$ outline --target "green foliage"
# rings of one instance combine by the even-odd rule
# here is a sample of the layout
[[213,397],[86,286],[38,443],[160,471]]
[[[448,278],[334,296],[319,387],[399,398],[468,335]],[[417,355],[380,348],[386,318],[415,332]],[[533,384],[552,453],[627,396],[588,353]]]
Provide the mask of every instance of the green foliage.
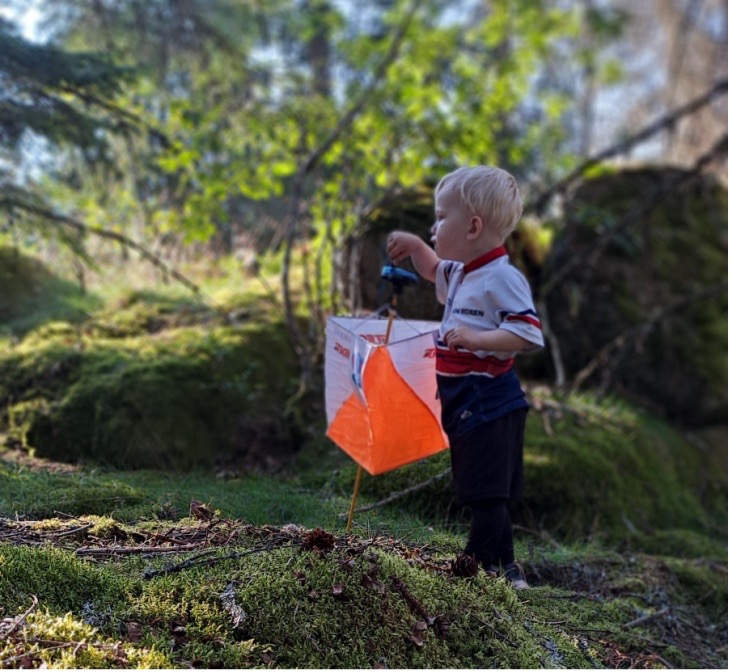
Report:
[[[232,233],[246,231],[260,248],[283,240],[277,225],[285,218],[297,168],[324,144],[368,86],[371,94],[309,173],[303,189],[296,239],[312,243],[301,260],[311,281],[303,296],[309,306],[342,305],[338,287],[333,287],[332,258],[383,198],[423,184],[461,163],[497,162],[521,175],[562,170],[568,97],[543,83],[547,62],[575,63],[579,41],[580,12],[544,2],[493,2],[487,11],[466,7],[454,12],[435,0],[420,3],[391,62],[380,77],[378,71],[408,13],[409,2],[374,3],[372,20],[365,22],[337,3],[323,2],[302,5],[290,0],[260,5],[220,2],[160,3],[149,7],[125,0],[108,7],[66,0],[45,5],[55,39],[72,47],[103,50],[139,66],[139,78],[119,97],[137,120],[164,133],[125,138],[115,144],[117,175],[82,172],[72,157],[64,157],[64,174],[73,175],[77,193],[55,191],[54,198],[82,219],[117,231],[134,230],[148,238],[175,231],[187,241],[217,239],[232,243]],[[587,19],[586,34],[607,41],[618,35],[619,13],[600,9]],[[594,51],[582,55],[592,63]]]
[[0,71],[7,82],[8,96],[4,97],[0,117],[0,141],[3,148],[12,147],[20,140],[26,130],[30,130],[54,142],[61,143],[67,142],[86,149],[95,148],[99,150],[102,145],[99,128],[110,127],[103,118],[91,116],[80,103],[90,103],[112,97],[120,91],[123,79],[129,78],[130,70],[112,63],[110,58],[98,53],[71,53],[50,45],[33,44],[18,35],[4,18],[0,23]]

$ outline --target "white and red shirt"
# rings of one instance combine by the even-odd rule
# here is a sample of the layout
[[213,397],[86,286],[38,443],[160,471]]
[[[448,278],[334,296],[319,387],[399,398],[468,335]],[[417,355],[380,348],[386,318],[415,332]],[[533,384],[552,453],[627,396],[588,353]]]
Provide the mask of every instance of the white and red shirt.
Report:
[[473,352],[460,348],[456,352],[449,350],[442,339],[447,331],[458,326],[466,326],[478,330],[505,329],[527,340],[538,350],[544,345],[540,321],[536,312],[528,282],[519,270],[510,264],[506,249],[500,246],[467,264],[454,261],[440,261],[436,271],[436,296],[445,308],[437,342],[436,368],[443,412],[443,427],[447,434],[456,437],[479,424],[491,421],[517,408],[526,408],[527,404],[513,368],[515,353],[483,351]]

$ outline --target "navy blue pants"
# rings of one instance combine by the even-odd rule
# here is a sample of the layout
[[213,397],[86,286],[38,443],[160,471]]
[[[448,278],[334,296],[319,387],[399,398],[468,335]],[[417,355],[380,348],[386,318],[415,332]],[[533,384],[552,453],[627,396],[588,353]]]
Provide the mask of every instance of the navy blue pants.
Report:
[[509,507],[509,501],[522,498],[524,484],[523,457],[524,429],[527,409],[518,409],[470,432],[451,442],[451,456],[456,502],[469,506],[471,511],[471,525],[465,553],[476,557],[477,561],[486,568],[492,565],[506,565],[514,561],[513,535]]

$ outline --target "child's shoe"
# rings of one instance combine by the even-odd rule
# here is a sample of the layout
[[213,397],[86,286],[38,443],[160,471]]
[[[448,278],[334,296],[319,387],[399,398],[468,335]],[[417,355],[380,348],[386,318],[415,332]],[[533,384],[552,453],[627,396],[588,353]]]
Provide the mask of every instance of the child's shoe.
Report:
[[503,567],[503,571],[502,576],[508,580],[516,590],[522,590],[527,589],[530,587],[526,579],[525,573],[521,565],[517,562],[513,562]]

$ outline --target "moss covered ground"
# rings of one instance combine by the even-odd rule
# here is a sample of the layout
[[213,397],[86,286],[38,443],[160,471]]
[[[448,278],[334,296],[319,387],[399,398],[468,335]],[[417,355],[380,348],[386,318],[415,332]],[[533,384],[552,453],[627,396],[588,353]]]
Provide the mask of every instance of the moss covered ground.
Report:
[[38,284],[38,302],[9,307],[0,327],[0,667],[136,668],[208,667],[583,668],[727,667],[727,445],[725,427],[683,432],[619,399],[557,394],[539,385],[528,385],[532,406],[526,440],[526,497],[515,513],[518,558],[523,562],[533,589],[516,593],[502,580],[483,575],[459,576],[454,563],[465,540],[467,517],[453,505],[446,453],[379,477],[365,477],[352,534],[343,531],[356,468],[324,435],[320,414],[294,416],[287,404],[296,388],[295,367],[278,314],[249,281],[227,273],[202,280],[218,311],[169,286],[99,288],[84,296],[52,281]]

